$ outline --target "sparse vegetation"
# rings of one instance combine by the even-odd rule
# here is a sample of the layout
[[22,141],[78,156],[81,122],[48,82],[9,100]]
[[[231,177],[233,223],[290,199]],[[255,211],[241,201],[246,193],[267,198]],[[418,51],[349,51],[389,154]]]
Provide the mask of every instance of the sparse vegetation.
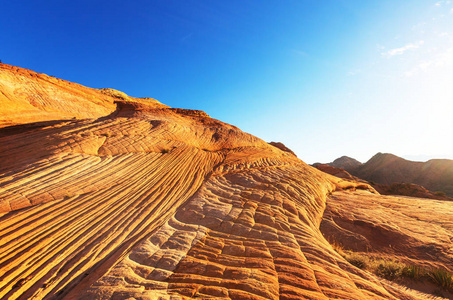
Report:
[[452,273],[442,269],[432,269],[427,272],[427,275],[433,283],[447,290],[453,291],[453,282]]
[[366,253],[362,253],[346,250],[340,243],[329,241],[335,251],[343,257],[351,264],[361,269],[368,271],[388,280],[397,280],[406,278],[418,281],[428,280],[443,289],[453,292],[453,274],[450,272],[443,269],[428,269],[418,265],[411,265],[384,258],[378,258]]
[[348,262],[357,267],[361,269],[368,269],[370,266],[370,261],[368,257],[360,254],[348,251],[349,253],[345,253],[344,257]]
[[334,250],[342,256],[344,257],[345,254],[344,251],[345,250],[343,246],[339,243],[334,240],[332,240],[328,239],[328,241]]
[[171,152],[169,151],[171,150],[165,148],[161,150],[161,153],[164,154]]
[[421,267],[417,265],[411,265],[404,267],[402,271],[402,276],[416,280],[418,280],[422,278],[425,274],[424,273],[424,269]]
[[390,280],[394,280],[398,278],[402,277],[403,271],[407,266],[407,265],[398,262],[393,260],[378,260],[379,262],[375,268],[375,274],[383,278]]

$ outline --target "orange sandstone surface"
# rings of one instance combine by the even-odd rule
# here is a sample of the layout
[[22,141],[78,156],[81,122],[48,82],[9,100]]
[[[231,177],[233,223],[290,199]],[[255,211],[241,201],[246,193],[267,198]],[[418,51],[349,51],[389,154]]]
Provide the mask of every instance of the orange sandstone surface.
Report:
[[[412,237],[411,224],[418,218],[433,226],[427,235],[432,246],[424,249],[433,256],[420,256],[423,250],[408,247],[408,257],[451,268],[451,252],[446,245],[451,237],[451,222],[440,225],[429,219],[429,213],[435,210],[437,201],[424,216],[410,212],[409,201],[403,208],[379,195],[368,185],[334,177],[309,166],[294,156],[232,126],[211,118],[205,112],[170,108],[153,99],[133,98],[113,90],[95,90],[27,70],[0,64],[0,151],[0,299],[349,299],[426,299],[426,295],[389,285],[376,277],[353,266],[336,253],[320,231],[320,224],[328,219],[339,224],[339,216],[352,222],[361,221],[345,204],[351,196],[358,213],[377,226],[390,226],[402,236]],[[385,207],[398,211],[406,227],[391,218]],[[382,211],[364,213],[367,202],[378,206]],[[383,252],[384,246],[371,240],[366,246]],[[329,215],[323,219],[328,194],[335,201],[328,205]],[[417,232],[418,243],[424,240],[423,232]],[[364,239],[371,239],[373,235],[362,234]],[[444,218],[452,218],[445,210]]]
[[[13,125],[44,121],[68,119],[95,118],[106,116],[112,113],[116,110],[115,100],[132,98],[123,93],[110,89],[94,89],[85,87],[81,85],[29,70],[13,66],[0,63],[0,128]],[[133,98],[135,102],[148,103],[168,107],[150,98]]]
[[327,238],[331,238],[350,249],[355,251],[368,253],[370,256],[385,257],[409,264],[414,264],[426,267],[440,268],[453,271],[453,207],[452,202],[403,196],[392,196],[372,195],[359,190],[353,193],[344,191],[335,193],[329,197],[321,226],[321,230]]

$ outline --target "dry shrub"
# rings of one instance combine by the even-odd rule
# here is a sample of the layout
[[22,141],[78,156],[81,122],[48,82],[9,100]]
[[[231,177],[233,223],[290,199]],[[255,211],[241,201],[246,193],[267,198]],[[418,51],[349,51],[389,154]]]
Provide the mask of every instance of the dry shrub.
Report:
[[373,257],[366,253],[359,253],[347,250],[339,243],[335,241],[329,241],[335,251],[336,251],[351,264],[359,268],[370,272],[389,280],[396,280],[404,278],[409,278],[414,280],[421,281],[428,279],[438,286],[446,290],[453,292],[453,273],[450,272],[443,269],[430,269],[430,270],[418,265],[408,265],[392,260]]
[[428,278],[435,284],[447,290],[453,291],[453,284],[452,273],[442,269],[432,269],[427,272],[427,274]]

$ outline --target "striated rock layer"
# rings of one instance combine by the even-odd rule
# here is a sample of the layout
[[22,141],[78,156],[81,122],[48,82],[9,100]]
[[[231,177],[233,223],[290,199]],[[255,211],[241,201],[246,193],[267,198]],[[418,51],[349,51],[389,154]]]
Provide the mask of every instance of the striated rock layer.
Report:
[[325,213],[320,228],[325,236],[343,245],[348,249],[360,252],[365,252],[372,256],[384,257],[411,264],[445,269],[453,272],[453,205],[448,201],[444,201],[397,196],[388,196],[374,195],[361,191],[353,192],[337,192],[329,197]]
[[52,76],[5,64],[0,63],[0,128],[13,125],[53,120],[91,118],[97,118],[102,117],[114,112],[116,108],[114,100],[132,100],[136,102],[149,103],[157,106],[168,107],[151,98],[132,98],[123,93],[110,89],[103,89],[99,90],[85,87],[81,85],[56,78]]
[[[282,151],[232,126],[210,118],[204,112],[169,108],[155,101],[131,98],[110,90],[98,91],[74,85],[73,93],[80,93],[79,103],[71,98],[65,98],[58,112],[67,117],[62,111],[82,111],[91,93],[115,98],[111,107],[95,116],[81,114],[70,120],[54,120],[41,107],[32,118],[35,123],[3,128],[0,133],[0,299],[266,299],[424,299],[415,294],[386,285],[373,276],[352,266],[334,251],[319,230],[326,203],[326,195],[336,190],[361,188],[372,191],[368,186],[330,176],[307,165],[290,153]],[[8,101],[17,102],[33,97],[35,91],[48,88],[41,75],[16,75],[32,71],[2,66],[2,88],[16,86],[15,92],[7,91]],[[63,86],[53,85],[54,92],[41,95],[47,107],[52,107],[53,97],[64,91]],[[19,112],[10,114],[8,122],[15,124],[26,123],[19,117],[22,107]]]

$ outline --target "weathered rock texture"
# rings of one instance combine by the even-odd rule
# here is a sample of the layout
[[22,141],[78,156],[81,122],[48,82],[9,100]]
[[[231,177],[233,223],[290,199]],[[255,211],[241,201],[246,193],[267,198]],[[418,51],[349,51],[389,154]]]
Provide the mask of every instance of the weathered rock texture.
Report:
[[330,196],[327,202],[327,207],[321,225],[321,230],[326,237],[335,241],[354,251],[363,252],[380,257],[386,257],[410,264],[421,265],[428,267],[442,268],[453,272],[453,206],[451,202],[407,197],[373,195],[360,191],[352,192],[337,192]]
[[[157,102],[130,98],[109,90],[101,92],[58,80],[54,82],[34,72],[2,65],[1,89],[6,89],[7,101],[20,104],[7,115],[9,124],[26,123],[20,114],[30,108],[31,114],[23,113],[35,123],[3,128],[0,140],[0,299],[9,299],[281,299],[424,299],[415,294],[389,286],[375,277],[352,266],[334,251],[319,230],[326,203],[326,195],[336,190],[363,188],[370,190],[368,186],[337,178],[310,167],[291,154],[280,150],[232,126],[210,118],[204,112],[169,108]],[[38,90],[45,105],[34,110],[25,99],[33,98]],[[46,110],[58,99],[62,107],[49,115]],[[84,105],[102,107],[90,117]],[[62,118],[73,117],[77,119],[49,121],[61,114]],[[73,89],[67,96],[68,85]]]
[[21,68],[0,63],[0,128],[6,126],[36,122],[53,120],[89,118],[97,118],[102,117],[114,112],[116,108],[114,101],[119,99],[124,100],[132,99],[137,102],[146,103],[167,107],[150,98],[131,98],[123,93],[110,89],[103,89],[99,90],[85,87],[78,84],[59,79],[48,75]]
[[276,147],[281,150],[292,154],[295,156],[297,155],[290,149],[283,144],[284,143],[278,142],[270,142],[269,144],[275,147]]

